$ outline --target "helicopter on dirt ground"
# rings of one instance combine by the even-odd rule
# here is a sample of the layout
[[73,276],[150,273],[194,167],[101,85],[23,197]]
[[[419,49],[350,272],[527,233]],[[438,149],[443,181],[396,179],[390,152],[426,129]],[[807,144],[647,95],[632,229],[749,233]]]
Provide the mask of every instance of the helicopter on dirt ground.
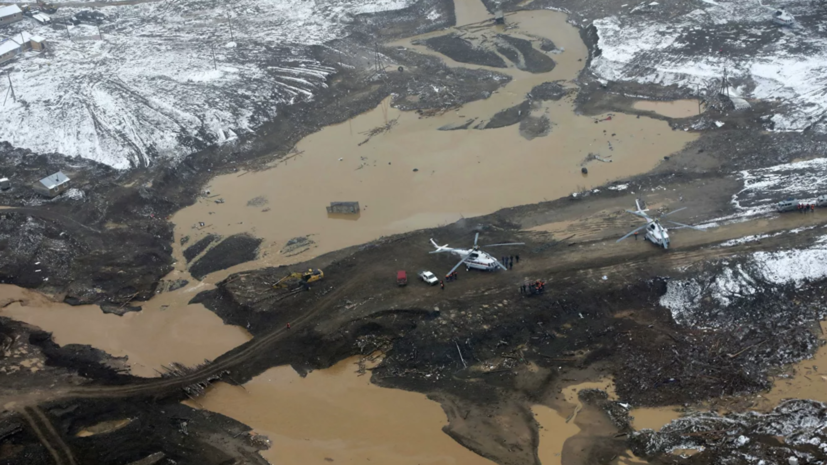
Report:
[[450,248],[447,244],[442,246],[438,245],[432,238],[431,242],[437,250],[429,252],[432,254],[449,252],[459,256],[462,259],[445,275],[449,275],[464,263],[469,271],[472,268],[483,270],[490,271],[500,268],[507,271],[507,268],[495,258],[481,249],[493,247],[508,246],[524,245],[524,243],[508,243],[492,244],[484,246],[478,246],[479,233],[476,233],[473,247],[469,249]]
[[[647,224],[633,230],[621,238],[616,241],[619,242],[645,229],[644,239],[664,248],[668,250],[670,243],[670,239],[667,228],[662,223],[660,219],[685,209],[685,207],[662,214],[655,218],[650,217],[647,213],[648,209],[641,208],[640,201],[636,199],[637,211],[625,210],[629,213],[645,219]],[[673,229],[689,228],[701,231],[704,229],[668,220],[662,222],[674,224],[678,227]]]

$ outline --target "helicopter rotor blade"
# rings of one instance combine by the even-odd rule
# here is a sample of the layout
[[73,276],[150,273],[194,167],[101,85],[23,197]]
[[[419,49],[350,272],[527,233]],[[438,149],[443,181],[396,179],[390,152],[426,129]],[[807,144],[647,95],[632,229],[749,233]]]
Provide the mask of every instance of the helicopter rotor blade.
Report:
[[503,246],[521,245],[525,245],[525,243],[500,243],[498,244],[492,244],[483,246],[480,248],[485,248]]
[[650,218],[649,215],[648,215],[642,211],[640,211],[624,210],[628,213],[632,214],[641,218],[647,219]]
[[644,225],[633,230],[621,238],[616,241],[616,243],[618,243],[623,240],[629,237],[635,233],[647,227],[648,225],[649,224],[645,225]]
[[474,246],[476,246],[478,241],[479,236],[479,232],[478,231],[475,235],[474,244]]
[[448,275],[452,274],[458,267],[467,261],[470,256],[470,254],[466,256],[451,269],[447,274]]
[[675,213],[686,209],[688,207],[684,207],[680,208],[664,214],[659,217],[665,217],[671,215]]
[[666,222],[669,223],[677,225],[682,228],[687,228],[696,230],[701,231],[705,231],[704,229],[689,225],[667,220]]

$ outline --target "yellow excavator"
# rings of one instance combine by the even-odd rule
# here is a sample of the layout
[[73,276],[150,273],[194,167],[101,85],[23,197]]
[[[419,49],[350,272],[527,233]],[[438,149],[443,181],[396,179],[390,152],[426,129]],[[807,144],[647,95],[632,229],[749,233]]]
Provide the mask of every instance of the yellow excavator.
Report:
[[273,285],[274,288],[281,289],[295,289],[301,286],[309,289],[309,284],[323,279],[324,275],[323,271],[319,269],[310,269],[305,272],[293,272],[282,278]]

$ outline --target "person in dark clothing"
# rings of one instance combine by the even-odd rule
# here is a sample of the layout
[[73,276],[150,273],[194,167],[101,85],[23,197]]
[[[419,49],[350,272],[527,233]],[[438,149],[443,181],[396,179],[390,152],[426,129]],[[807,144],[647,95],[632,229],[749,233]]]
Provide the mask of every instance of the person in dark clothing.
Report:
[[444,289],[444,283],[441,279],[440,284],[440,286],[443,291]]
[[509,269],[513,269],[513,262],[509,262]]
[[454,278],[453,278],[455,281],[458,280],[458,272],[455,271],[454,274]]
[[515,255],[516,263],[519,263],[520,259],[519,255]]

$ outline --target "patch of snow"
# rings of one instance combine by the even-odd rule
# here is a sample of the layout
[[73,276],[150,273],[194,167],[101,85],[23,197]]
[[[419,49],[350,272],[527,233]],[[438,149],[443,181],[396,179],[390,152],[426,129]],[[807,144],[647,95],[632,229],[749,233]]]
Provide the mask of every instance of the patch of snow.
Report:
[[[746,82],[751,85],[737,89],[738,107],[744,107],[744,98],[778,101],[780,110],[771,120],[776,131],[802,131],[817,122],[827,111],[827,82],[822,78],[827,72],[827,36],[822,35],[821,24],[798,25],[794,33],[778,34],[778,26],[772,23],[772,10],[752,0],[703,0],[703,7],[676,18],[648,18],[635,15],[613,16],[594,21],[601,53],[591,61],[591,70],[597,79],[615,81],[632,81],[645,84],[652,83],[666,86],[675,85],[694,92],[699,87],[706,89],[715,81],[719,82],[726,68],[732,82]],[[806,0],[791,0],[784,5],[805,15],[815,14],[816,7]],[[740,49],[733,53],[719,53],[719,44],[732,43]],[[731,37],[735,31],[741,39]],[[641,4],[632,11],[643,8],[645,4]]]
[[827,278],[827,236],[822,236],[812,247],[800,249],[793,249],[771,252],[756,252],[749,255],[744,263],[732,264],[724,260],[722,270],[713,276],[702,276],[685,280],[670,280],[667,285],[667,290],[660,300],[660,305],[670,310],[676,323],[694,326],[698,325],[693,312],[709,299],[721,308],[726,308],[736,300],[755,294],[758,287],[793,285],[800,288],[810,282]]
[[617,185],[608,187],[609,191],[610,190],[620,191],[628,189],[629,185],[627,184],[621,184]]
[[[28,52],[14,62],[13,80],[17,101],[8,100],[0,113],[0,139],[37,152],[55,152],[88,158],[120,169],[151,164],[156,157],[178,159],[210,144],[226,142],[254,129],[276,116],[278,106],[311,99],[335,70],[312,59],[309,48],[343,36],[352,15],[408,7],[414,0],[236,0],[231,5],[213,0],[161,0],[156,2],[98,8],[108,19],[101,25],[102,41],[96,26],[82,24],[68,28],[73,40],[67,38],[67,30],[41,26],[25,21],[7,25],[3,33],[12,36],[27,29],[46,38],[49,53]],[[63,6],[61,13],[70,16],[81,10]],[[5,92],[7,83],[0,81],[0,91]]]

